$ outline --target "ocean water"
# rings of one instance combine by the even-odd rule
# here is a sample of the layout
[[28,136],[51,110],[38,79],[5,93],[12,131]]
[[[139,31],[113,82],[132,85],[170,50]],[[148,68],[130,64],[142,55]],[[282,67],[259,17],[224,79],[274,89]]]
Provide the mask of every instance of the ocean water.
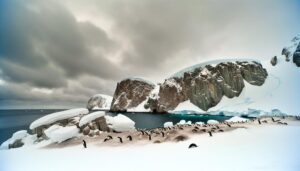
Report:
[[[29,130],[30,123],[39,118],[48,114],[55,112],[61,111],[66,109],[36,109],[32,110],[0,110],[0,144],[6,140],[11,137],[13,133],[19,130]],[[193,123],[198,121],[207,122],[207,120],[212,119],[220,121],[223,121],[231,117],[219,115],[206,115],[184,114],[169,114],[147,113],[125,113],[126,116],[133,120],[136,124],[136,128],[151,128],[162,127],[164,123],[170,121],[177,124],[181,120],[192,121]],[[113,116],[118,115],[115,113],[109,113],[107,114]]]

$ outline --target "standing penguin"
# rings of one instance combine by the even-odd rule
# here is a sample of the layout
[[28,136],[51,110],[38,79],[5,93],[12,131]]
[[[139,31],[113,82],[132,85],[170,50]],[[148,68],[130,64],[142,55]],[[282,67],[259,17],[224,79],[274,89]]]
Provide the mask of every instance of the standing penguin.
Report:
[[85,140],[81,140],[83,141],[83,144],[84,148],[87,148],[87,145]]
[[163,131],[161,133],[163,138],[165,135]]
[[258,123],[261,124],[260,118],[259,120],[258,118]]
[[126,137],[130,140],[128,141],[132,141],[132,137],[133,136],[129,135]]
[[212,137],[212,132],[210,131],[208,132],[210,137]]
[[120,141],[120,143],[124,143],[123,142],[121,137],[118,137]]
[[149,141],[151,141],[151,134],[147,135],[149,136]]

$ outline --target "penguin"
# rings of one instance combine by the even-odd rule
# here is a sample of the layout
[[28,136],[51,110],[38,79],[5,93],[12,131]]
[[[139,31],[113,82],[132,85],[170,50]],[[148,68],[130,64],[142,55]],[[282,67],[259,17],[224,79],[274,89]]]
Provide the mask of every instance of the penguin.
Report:
[[193,144],[190,144],[188,148],[194,148],[198,147],[195,143],[191,143]]
[[87,145],[85,140],[81,140],[83,141],[83,147],[86,148],[87,148]]
[[201,129],[202,132],[206,132],[206,129]]
[[231,127],[231,125],[229,123],[225,124],[229,127]]
[[224,132],[224,130],[220,129],[219,132]]
[[260,118],[259,120],[258,118],[258,123],[261,124]]
[[210,131],[208,132],[210,137],[212,137],[212,132]]
[[269,123],[265,120],[261,122],[265,123]]
[[112,139],[113,139],[113,137],[109,135],[108,134],[107,138]]
[[149,141],[151,141],[151,135],[149,133],[148,137],[149,135]]
[[128,141],[132,141],[132,136],[128,135],[127,138],[130,140]]
[[193,133],[197,133],[198,131],[198,129],[193,129],[192,131]]
[[161,132],[163,138],[165,135],[165,133],[163,132]]
[[198,129],[200,128],[196,126],[193,128]]
[[121,144],[122,142],[123,144],[123,141],[121,137],[116,137],[119,138]]
[[216,124],[216,128],[219,129],[219,126],[217,125]]
[[105,142],[112,139],[108,138],[105,138],[103,142]]
[[272,117],[271,116],[272,122],[275,122],[275,119]]

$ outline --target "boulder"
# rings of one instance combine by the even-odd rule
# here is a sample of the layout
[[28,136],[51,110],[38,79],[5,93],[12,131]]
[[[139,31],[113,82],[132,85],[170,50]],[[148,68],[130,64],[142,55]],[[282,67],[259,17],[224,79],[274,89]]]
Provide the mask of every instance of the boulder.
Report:
[[297,65],[295,66],[300,67],[300,43],[299,43],[296,49],[296,50],[293,55],[293,62]]
[[271,66],[275,66],[277,63],[277,56],[274,56],[271,60],[270,63],[273,65]]
[[147,81],[142,79],[132,78],[128,78],[118,83],[114,94],[110,111],[118,112],[125,111],[130,108],[136,107],[145,100],[146,100],[152,90],[154,89],[155,85]]

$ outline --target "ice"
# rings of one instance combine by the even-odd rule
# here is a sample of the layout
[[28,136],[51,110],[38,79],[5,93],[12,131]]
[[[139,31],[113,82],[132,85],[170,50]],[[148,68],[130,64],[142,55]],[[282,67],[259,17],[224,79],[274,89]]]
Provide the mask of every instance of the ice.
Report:
[[238,116],[235,116],[227,120],[225,121],[227,122],[246,122],[249,120]]
[[164,128],[171,127],[173,126],[173,122],[165,122],[164,124]]
[[77,137],[79,134],[79,129],[75,126],[68,126],[64,127],[57,125],[52,125],[52,126],[45,130],[44,132],[47,137],[53,142],[60,143],[74,137]]
[[113,116],[108,116],[106,115],[105,117],[109,127],[118,132],[122,132],[129,131],[135,129],[135,122],[133,121],[129,118],[124,115],[120,114],[116,115],[118,116],[111,117]]
[[105,116],[105,112],[103,111],[96,111],[98,112],[94,112],[84,116],[80,119],[79,125],[80,127],[100,117],[101,117]]
[[178,125],[182,125],[186,124],[186,121],[185,120],[181,120],[176,124]]
[[[183,111],[189,111],[189,113],[206,113],[206,112],[202,110],[198,107],[192,103],[191,104],[190,100],[189,100],[179,103],[175,109],[171,111],[168,112],[171,113],[181,113]],[[194,112],[191,112],[192,111]]]
[[207,123],[208,124],[215,125],[213,124],[218,124],[220,123],[216,120],[208,120]]
[[51,124],[57,121],[58,121],[74,117],[80,115],[84,115],[89,113],[88,109],[84,108],[74,108],[76,109],[72,109],[63,111],[50,114],[40,118],[31,123],[30,128],[30,129],[34,129],[40,126],[45,125]]

